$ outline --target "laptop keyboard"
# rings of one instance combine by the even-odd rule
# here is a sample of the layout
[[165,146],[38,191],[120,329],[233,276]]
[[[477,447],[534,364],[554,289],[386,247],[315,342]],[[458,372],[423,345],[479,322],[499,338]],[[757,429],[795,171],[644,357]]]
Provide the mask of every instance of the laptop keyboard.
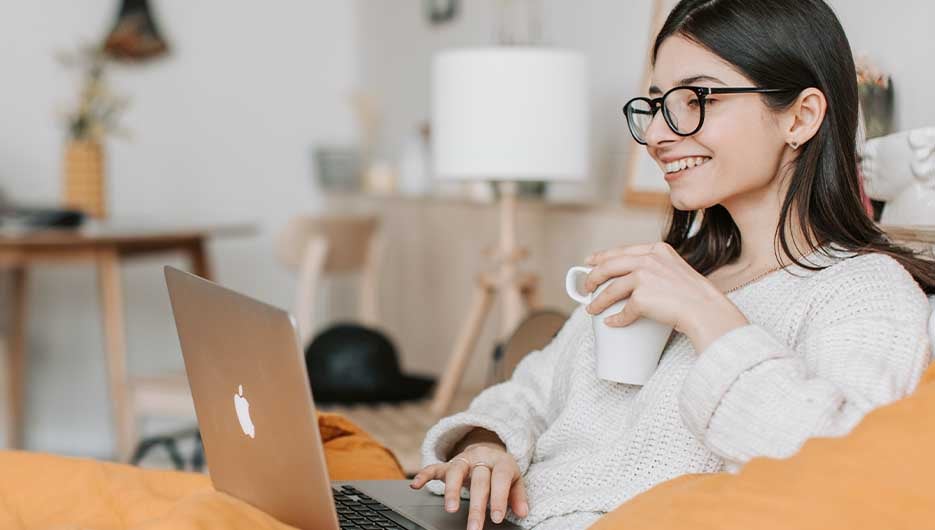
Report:
[[342,530],[424,530],[422,527],[412,522],[350,485],[345,485],[339,488],[333,486],[333,494],[338,515],[339,525]]

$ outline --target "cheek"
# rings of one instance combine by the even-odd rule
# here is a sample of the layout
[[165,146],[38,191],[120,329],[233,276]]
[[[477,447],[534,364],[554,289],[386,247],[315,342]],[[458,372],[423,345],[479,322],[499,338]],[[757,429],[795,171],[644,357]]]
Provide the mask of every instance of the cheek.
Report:
[[688,179],[672,187],[670,197],[674,207],[681,210],[703,209],[725,201],[730,197],[767,186],[777,174],[782,151],[780,142],[776,137],[775,128],[755,119],[744,123],[735,121],[726,125],[704,129],[692,139],[713,155],[706,172],[695,180]]
[[714,154],[714,170],[708,176],[712,181],[706,183],[720,198],[762,187],[770,183],[777,173],[782,150],[781,143],[776,137],[774,127],[755,119],[744,122],[737,122],[712,130],[710,138],[702,139]]
[[721,167],[723,182],[737,185],[763,183],[763,179],[773,175],[769,168],[774,165],[771,146],[773,142],[761,129],[750,127],[738,127],[729,132],[729,136],[723,139],[722,146],[718,154],[725,164]]

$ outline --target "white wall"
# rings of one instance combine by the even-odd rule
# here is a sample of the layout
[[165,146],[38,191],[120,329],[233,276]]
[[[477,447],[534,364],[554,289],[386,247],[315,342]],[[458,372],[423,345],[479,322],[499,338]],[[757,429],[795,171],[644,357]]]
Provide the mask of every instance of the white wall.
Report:
[[[342,0],[287,1],[274,3],[209,0],[186,2],[152,1],[173,54],[157,62],[116,68],[110,77],[114,88],[131,96],[132,105],[123,122],[133,133],[132,141],[112,140],[107,143],[113,217],[180,222],[255,222],[261,232],[256,237],[218,242],[210,248],[218,278],[227,284],[279,305],[289,305],[293,280],[274,263],[272,236],[290,214],[319,207],[320,199],[313,189],[309,153],[313,144],[355,140],[353,117],[346,99],[358,80],[354,6]],[[63,132],[54,111],[75,97],[76,83],[53,59],[53,52],[103,37],[115,15],[117,0],[10,0],[0,3],[0,64],[3,68],[0,103],[0,187],[17,200],[47,203],[58,201]],[[30,285],[29,363],[27,444],[30,449],[74,454],[109,455],[112,444],[94,273],[89,267],[39,268]],[[182,366],[160,267],[163,258],[127,266],[125,276],[130,363],[134,373]]]
[[855,53],[867,53],[882,70],[892,75],[896,94],[895,127],[899,130],[931,125],[935,125],[935,101],[932,96],[935,79],[935,42],[932,26],[935,21],[935,2],[928,0],[894,0],[887,2],[872,0],[828,0],[841,20]]

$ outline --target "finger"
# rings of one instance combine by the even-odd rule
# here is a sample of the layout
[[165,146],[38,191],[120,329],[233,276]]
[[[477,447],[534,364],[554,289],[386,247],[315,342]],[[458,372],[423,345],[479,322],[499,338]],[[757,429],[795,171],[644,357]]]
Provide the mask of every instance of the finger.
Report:
[[601,313],[614,304],[628,298],[637,286],[637,278],[631,274],[614,279],[587,307],[588,312],[594,316]]
[[640,244],[614,248],[596,252],[590,255],[585,261],[586,265],[597,266],[608,260],[621,256],[632,255],[642,255],[649,254],[656,250],[661,243],[657,242],[656,243]]
[[464,479],[468,472],[468,466],[463,460],[457,459],[450,462],[445,476],[445,510],[450,513],[456,512],[459,508],[461,491]]
[[491,477],[490,492],[490,512],[492,521],[499,524],[503,520],[506,510],[511,487],[516,473],[514,467],[508,463],[501,462],[495,466]]
[[522,518],[527,516],[529,512],[528,499],[522,477],[518,477],[511,487],[509,499],[509,503],[513,511],[518,517]]
[[416,474],[411,483],[410,487],[417,489],[421,488],[430,480],[442,479],[444,476],[444,472],[446,468],[446,464],[434,464],[425,467]]
[[639,300],[635,296],[630,298],[621,311],[613,315],[608,316],[604,320],[607,325],[611,327],[624,327],[634,322],[642,316],[642,308]]
[[470,507],[468,518],[468,530],[482,530],[485,521],[486,509],[490,491],[490,482],[491,472],[488,467],[481,465],[475,465],[471,472]]
[[639,256],[621,256],[605,262],[601,265],[593,268],[591,272],[586,277],[584,285],[586,292],[591,292],[608,280],[624,276],[642,267],[648,266],[652,266],[651,258],[646,255]]

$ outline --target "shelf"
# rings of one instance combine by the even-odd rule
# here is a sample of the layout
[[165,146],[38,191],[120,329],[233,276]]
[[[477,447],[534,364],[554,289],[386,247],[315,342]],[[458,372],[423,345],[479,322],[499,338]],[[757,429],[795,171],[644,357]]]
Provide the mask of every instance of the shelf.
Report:
[[880,226],[892,239],[900,241],[906,241],[935,244],[935,226],[929,225],[882,225]]

